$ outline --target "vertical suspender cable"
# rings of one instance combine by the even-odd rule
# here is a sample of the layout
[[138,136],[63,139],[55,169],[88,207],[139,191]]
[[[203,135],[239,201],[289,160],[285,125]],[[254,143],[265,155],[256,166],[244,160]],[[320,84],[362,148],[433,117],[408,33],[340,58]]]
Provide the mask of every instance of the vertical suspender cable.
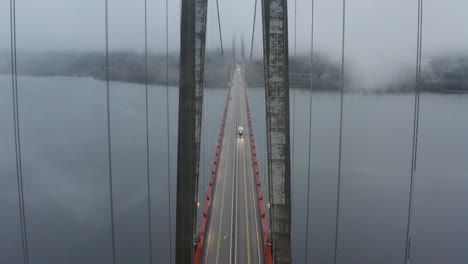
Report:
[[114,215],[113,192],[113,185],[112,162],[112,157],[111,152],[112,148],[111,143],[111,138],[110,103],[110,95],[109,72],[109,27],[108,23],[109,19],[108,8],[108,0],[105,0],[105,42],[106,64],[106,97],[107,117],[107,121],[108,155],[108,159],[109,181],[109,191],[111,222],[111,229],[112,251],[112,263],[116,263],[115,237]]
[[310,199],[310,189],[311,167],[311,140],[312,132],[311,134],[312,120],[312,103],[313,81],[313,62],[314,40],[314,0],[312,0],[311,3],[312,4],[311,11],[311,20],[312,18],[311,27],[311,44],[310,48],[311,52],[310,63],[311,66],[310,71],[310,79],[309,102],[309,120],[308,151],[308,167],[307,194],[307,198],[306,221],[306,232],[305,253],[305,258],[304,263],[307,264],[308,262],[308,252],[309,230],[309,221]]
[[[203,120],[202,122],[201,137],[202,138],[201,141],[202,143],[200,149],[204,149],[203,150],[201,154],[201,159],[202,161],[200,166],[201,168],[200,172],[201,172],[199,177],[201,177],[202,181],[202,188],[205,188],[205,171],[206,155],[206,151],[207,147],[205,138],[206,128],[206,124]],[[197,207],[200,200],[199,195],[198,194],[197,201]],[[203,111],[205,108],[205,106],[202,106],[202,112],[204,115]],[[197,214],[198,216],[198,211]]]
[[[205,194],[206,182],[206,158],[207,150],[209,147],[206,140],[207,128],[207,122],[208,118],[203,118],[202,121],[201,135],[200,154],[201,163],[200,168],[199,182],[201,176],[202,182],[202,189],[203,187],[202,198]],[[207,52],[205,54],[205,67],[204,75],[207,76],[213,74],[211,67],[211,63],[213,63],[212,57],[212,43],[211,45],[212,37],[212,21],[212,8],[208,1],[207,6],[207,15],[211,17],[211,18],[207,18],[206,32],[206,36],[209,36],[205,43]],[[207,94],[208,93],[204,93],[203,101],[202,106],[202,116],[207,116],[207,108],[209,99],[206,98]],[[201,200],[198,192],[197,203]],[[197,212],[197,220],[198,218],[198,210]],[[206,77],[204,81],[206,84]],[[209,60],[206,60],[207,56]]]
[[417,158],[417,154],[419,126],[420,99],[421,77],[422,33],[423,2],[423,0],[418,0],[418,17],[417,28],[416,69],[416,81],[414,105],[414,113],[412,154],[411,172],[410,179],[410,187],[409,196],[408,213],[406,237],[405,259],[404,263],[409,264],[410,262],[411,239],[412,229],[413,209],[414,211],[413,205],[415,182],[415,178]]
[[334,259],[334,263],[337,263],[338,246],[339,230],[339,224],[340,202],[341,185],[342,153],[342,145],[343,123],[343,112],[344,90],[344,83],[345,75],[344,77],[345,57],[345,33],[346,11],[346,0],[343,0],[342,21],[342,48],[341,61],[341,78],[340,101],[340,117],[339,140],[339,147],[338,168],[337,187],[336,208],[335,231]]
[[[292,76],[293,74],[292,81],[293,92],[292,105],[292,131],[291,158],[291,169],[292,173],[291,180],[291,188],[295,187],[294,186],[294,175],[295,145],[295,111],[296,105],[295,107],[296,101],[296,71],[297,49],[297,0],[295,0],[294,5],[294,51],[293,57],[294,59],[292,65]],[[293,207],[293,197],[291,194],[291,211]]]
[[[215,59],[215,45],[213,45],[214,41],[214,35],[215,27],[213,22],[214,20],[214,9],[213,5],[210,6],[208,1],[208,8],[207,15],[211,16],[210,20],[207,17],[207,31],[209,31],[208,35],[210,36],[206,43],[206,48],[205,48],[208,52],[208,67],[206,67],[207,64],[205,59],[205,64],[204,68],[209,70],[204,72],[205,76],[209,74],[213,75],[218,73],[217,71],[215,74],[215,70],[213,66]],[[203,110],[205,110],[208,105],[208,113],[212,102],[211,98],[207,99],[207,96],[211,93],[204,93],[203,102]],[[204,161],[203,162],[206,166],[206,159],[207,150],[210,148],[208,143],[206,140],[206,136],[202,139],[205,140],[203,156]],[[206,125],[202,128],[203,133],[205,133],[204,129],[205,130],[211,126],[208,126],[210,118],[203,118],[202,122]],[[204,169],[203,179],[204,179],[203,184],[203,188],[207,189],[206,182],[206,178],[209,174]],[[216,82],[213,81],[212,84],[214,85]],[[208,138],[212,139],[211,138],[208,134]],[[205,52],[205,57],[207,57]],[[202,116],[207,116],[206,114]],[[204,112],[207,113],[207,111]]]
[[165,16],[166,22],[166,33],[165,31],[166,37],[166,121],[167,151],[167,166],[168,174],[167,172],[168,195],[168,210],[169,242],[169,264],[172,264],[172,241],[171,206],[171,180],[170,157],[170,131],[169,126],[170,122],[169,117],[170,119],[169,110],[169,29],[168,25],[169,21],[168,14],[169,7],[168,6],[168,0],[166,0],[166,18]]
[[252,35],[251,40],[250,57],[250,62],[252,62],[253,50],[254,41],[255,31],[256,21],[257,5],[257,0],[255,0],[254,12],[253,21]]
[[149,114],[148,91],[148,39],[147,34],[148,36],[147,15],[147,0],[144,0],[144,23],[145,31],[144,35],[145,47],[145,110],[146,116],[145,114],[146,128],[146,150],[147,188],[147,194],[148,228],[149,263],[152,264],[153,262],[152,247],[152,228],[151,205],[151,195],[150,172],[149,144]]
[[24,264],[29,264],[29,254],[25,212],[24,193],[23,182],[22,165],[21,142],[20,137],[19,114],[19,107],[17,77],[17,66],[16,23],[16,0],[10,0],[10,45],[12,86],[12,98],[13,114],[14,128],[16,169],[17,183],[18,200],[20,219],[20,223],[23,257]]

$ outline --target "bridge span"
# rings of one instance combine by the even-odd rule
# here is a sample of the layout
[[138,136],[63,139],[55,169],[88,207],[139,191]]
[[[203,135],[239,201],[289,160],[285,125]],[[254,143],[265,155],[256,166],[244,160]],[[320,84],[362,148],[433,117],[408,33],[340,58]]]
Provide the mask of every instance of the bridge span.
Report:
[[[236,66],[232,76],[232,83],[226,104],[225,114],[223,119],[219,141],[213,169],[213,173],[207,197],[207,205],[200,230],[201,234],[199,241],[199,247],[195,256],[195,263],[267,263],[265,259],[265,242],[268,236],[260,181],[258,173],[258,164],[256,164],[255,150],[247,98],[243,70],[240,66]],[[243,127],[243,135],[239,136],[239,127]]]

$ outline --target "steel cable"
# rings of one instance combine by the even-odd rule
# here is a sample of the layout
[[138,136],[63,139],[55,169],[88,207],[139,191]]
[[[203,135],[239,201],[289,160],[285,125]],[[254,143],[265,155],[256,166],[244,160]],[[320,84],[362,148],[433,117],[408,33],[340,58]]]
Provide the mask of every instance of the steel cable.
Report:
[[305,254],[305,261],[304,263],[308,264],[308,252],[309,230],[309,222],[310,200],[310,189],[311,167],[311,140],[312,132],[311,134],[312,122],[312,103],[313,81],[313,62],[314,40],[314,0],[312,0],[311,3],[312,4],[311,11],[311,44],[310,48],[311,52],[310,63],[310,78],[309,103],[309,124],[308,147],[308,169],[307,192],[307,198],[306,221],[306,231]]
[[217,14],[218,19],[218,23],[219,33],[220,41],[222,56],[224,56],[223,41],[222,37],[221,22],[220,17],[219,4],[218,0],[216,0]]
[[111,222],[111,229],[112,251],[112,263],[116,264],[115,234],[114,215],[113,190],[113,177],[112,164],[112,160],[111,129],[110,97],[109,67],[109,25],[108,0],[105,0],[105,38],[106,70],[106,94],[107,126],[108,160],[109,182],[109,190]]
[[[291,154],[291,191],[294,186],[294,173],[295,143],[295,126],[296,92],[296,71],[297,47],[297,0],[295,0],[294,5],[294,49],[293,53],[292,74],[292,85],[293,89],[292,108],[292,126],[291,130],[292,137],[291,141],[292,141],[291,151],[290,156]],[[294,204],[293,201],[293,197],[291,194],[291,212]],[[307,226],[308,228],[308,223]]]
[[[294,156],[295,140],[295,117],[296,89],[296,70],[297,48],[297,0],[295,0],[294,11],[294,49],[293,53],[292,74],[292,79],[293,95],[292,106],[293,104],[292,111],[292,144],[291,159],[292,167],[292,171],[294,171],[294,160],[295,154]],[[291,182],[293,178],[292,176],[291,180]]]
[[406,236],[405,259],[404,263],[409,264],[410,262],[411,238],[412,231],[413,205],[415,182],[416,166],[417,160],[417,154],[419,127],[420,99],[421,78],[422,36],[422,32],[423,4],[423,0],[418,0],[418,13],[417,32],[416,65],[416,82],[415,87],[414,110],[413,126],[412,149],[412,160],[411,165],[410,184],[407,225]]
[[251,41],[250,58],[250,62],[252,62],[253,50],[254,41],[255,31],[256,21],[257,5],[257,0],[255,0],[254,12],[253,21],[252,34]]
[[149,260],[150,264],[154,263],[153,262],[152,247],[152,228],[151,205],[151,195],[150,172],[150,164],[149,141],[149,113],[148,90],[148,39],[147,10],[147,0],[144,0],[144,27],[145,33],[144,31],[145,51],[145,105],[146,137],[146,148],[147,184],[147,196],[148,226]]
[[166,33],[165,31],[166,37],[166,120],[167,152],[167,168],[168,172],[167,174],[168,196],[168,224],[169,228],[168,232],[169,244],[169,263],[172,264],[172,241],[171,204],[171,179],[170,156],[170,131],[169,126],[170,122],[169,117],[170,119],[169,106],[169,25],[168,27],[169,21],[169,15],[168,13],[169,9],[168,4],[168,0],[166,0],[166,18],[165,16],[166,22]]
[[16,32],[16,0],[10,0],[10,45],[11,65],[12,87],[12,97],[13,117],[14,127],[15,149],[16,174],[17,182],[18,201],[20,218],[21,239],[22,243],[23,258],[24,264],[29,264],[29,251],[27,234],[26,223],[25,209],[24,194],[23,181],[22,164],[21,143],[19,120],[19,101],[18,96],[17,73],[17,55]]
[[339,145],[338,168],[337,186],[336,207],[335,232],[334,257],[334,263],[337,263],[338,248],[339,228],[339,222],[340,204],[341,182],[342,149],[343,121],[343,113],[344,91],[344,83],[345,75],[344,77],[345,63],[345,33],[346,11],[346,0],[343,0],[342,21],[342,34],[341,67],[341,80],[340,99],[340,103],[339,140]]

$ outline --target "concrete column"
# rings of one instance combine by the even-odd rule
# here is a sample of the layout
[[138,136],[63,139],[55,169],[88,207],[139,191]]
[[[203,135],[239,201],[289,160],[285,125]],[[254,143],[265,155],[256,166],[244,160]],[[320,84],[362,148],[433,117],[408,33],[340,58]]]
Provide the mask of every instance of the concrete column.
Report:
[[287,0],[264,0],[262,5],[263,15],[264,53],[266,106],[267,138],[268,156],[268,176],[269,186],[271,239],[274,263],[291,263],[291,237],[290,232],[291,228],[290,159],[289,83],[288,52]]
[[203,88],[204,64],[207,10],[207,0],[182,0],[181,27],[180,71],[179,90],[179,110],[178,133],[177,174],[176,230],[176,264],[193,263],[194,247],[197,214],[196,209],[199,173],[199,160],[200,152]]

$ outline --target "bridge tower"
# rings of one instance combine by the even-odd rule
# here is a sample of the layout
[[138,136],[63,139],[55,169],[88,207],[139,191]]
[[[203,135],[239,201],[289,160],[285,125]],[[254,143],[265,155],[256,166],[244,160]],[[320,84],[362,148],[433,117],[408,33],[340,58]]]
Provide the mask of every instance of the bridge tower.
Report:
[[180,61],[178,138],[177,159],[177,190],[176,213],[176,264],[192,263],[194,252],[194,242],[197,214],[196,209],[199,173],[199,168],[203,91],[204,62],[207,16],[207,0],[182,0],[181,27],[180,42],[181,40]]
[[262,0],[262,6],[263,36],[265,79],[266,109],[267,135],[268,171],[270,209],[271,238],[274,264],[291,263],[291,240],[290,233],[291,229],[290,154],[290,127],[289,96],[288,41],[287,0]]

